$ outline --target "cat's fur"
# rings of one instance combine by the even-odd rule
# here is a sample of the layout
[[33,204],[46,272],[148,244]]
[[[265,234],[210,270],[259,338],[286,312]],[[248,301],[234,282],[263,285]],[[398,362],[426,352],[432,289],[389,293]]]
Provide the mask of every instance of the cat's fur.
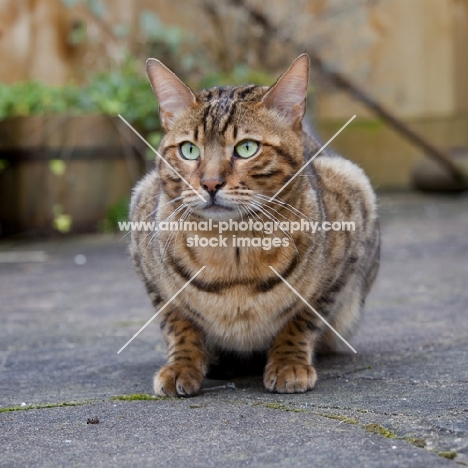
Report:
[[[218,237],[218,232],[132,232],[131,251],[133,259],[156,309],[165,304],[203,265],[207,267],[161,314],[160,326],[168,348],[168,363],[155,375],[154,388],[157,395],[192,395],[198,392],[209,367],[216,363],[220,352],[234,352],[244,356],[254,352],[265,352],[264,384],[267,390],[285,393],[305,392],[313,388],[317,377],[312,362],[314,354],[319,349],[335,349],[342,343],[325,325],[269,267],[273,266],[344,338],[352,333],[360,319],[365,299],[378,270],[380,241],[375,195],[364,172],[350,161],[330,152],[319,156],[271,202],[266,201],[287,182],[320,147],[318,141],[301,128],[305,109],[309,64],[308,55],[301,55],[272,87],[247,86],[214,88],[195,94],[159,61],[150,58],[147,70],[160,107],[160,119],[166,132],[159,147],[160,154],[208,201],[204,203],[163,161],[157,159],[156,166],[135,188],[131,204],[131,220],[136,221],[227,219],[284,220],[355,221],[356,231],[293,232],[289,246],[264,250],[258,247],[243,248],[229,247],[187,247],[187,236]],[[260,152],[249,160],[233,156],[235,143],[247,139],[260,141]],[[182,159],[179,148],[182,141],[191,141],[200,148],[201,155],[198,161]],[[224,237],[268,236],[264,232],[224,232]],[[212,201],[233,209],[213,207]]]

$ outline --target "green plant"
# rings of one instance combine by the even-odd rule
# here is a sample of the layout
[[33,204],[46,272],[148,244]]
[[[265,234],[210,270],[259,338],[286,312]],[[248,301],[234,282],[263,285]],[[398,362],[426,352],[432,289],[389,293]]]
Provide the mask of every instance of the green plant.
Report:
[[101,222],[99,227],[102,232],[109,233],[116,232],[119,227],[119,222],[124,222],[128,220],[130,200],[126,196],[108,208],[105,217]]
[[86,85],[81,87],[75,84],[57,87],[50,86],[36,81],[21,82],[10,85],[0,84],[0,120],[10,117],[52,114],[91,114],[99,113],[112,116],[122,115],[131,123],[144,132],[161,132],[157,115],[157,104],[147,79],[139,73],[135,60],[129,58],[119,70],[98,73],[91,76]]
[[[10,85],[0,84],[0,121],[9,117],[55,114],[103,114],[111,116],[121,115],[146,135],[151,135],[151,142],[155,147],[159,142],[162,132],[158,117],[158,106],[147,78],[140,73],[135,59],[129,57],[118,70],[96,73],[90,77],[87,84],[83,86],[73,84],[57,87],[51,86],[35,81],[20,82]],[[233,85],[251,83],[262,85],[272,84],[273,78],[265,71],[253,71],[243,65],[239,65],[230,73],[213,72],[205,76],[198,83],[191,83],[195,90],[203,88],[228,84]]]
[[213,72],[206,75],[202,78],[199,84],[199,88],[207,88],[215,86],[253,84],[269,86],[275,81],[271,74],[265,71],[261,70],[256,71],[251,69],[244,64],[239,64],[234,67],[232,71],[228,73],[222,72]]

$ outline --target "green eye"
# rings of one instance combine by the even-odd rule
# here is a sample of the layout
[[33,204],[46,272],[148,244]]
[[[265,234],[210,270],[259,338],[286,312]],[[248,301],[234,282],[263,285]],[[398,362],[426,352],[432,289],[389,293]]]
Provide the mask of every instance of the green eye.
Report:
[[256,142],[252,140],[245,140],[235,145],[235,150],[236,156],[243,158],[249,158],[256,154],[258,150],[259,146],[260,145]]
[[199,158],[200,156],[200,152],[199,148],[192,143],[187,141],[183,142],[180,146],[180,151],[182,155],[185,159],[191,160],[195,160]]

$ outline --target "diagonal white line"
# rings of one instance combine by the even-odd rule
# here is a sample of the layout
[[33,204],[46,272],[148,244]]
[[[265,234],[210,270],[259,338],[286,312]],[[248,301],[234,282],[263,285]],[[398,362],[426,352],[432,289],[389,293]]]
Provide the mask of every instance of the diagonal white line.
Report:
[[153,315],[153,317],[148,320],[141,328],[116,354],[120,354],[138,335],[157,317],[173,300],[207,267],[203,266],[188,282],[173,295],[166,304]]
[[300,168],[295,175],[280,188],[268,201],[271,201],[275,199],[279,193],[281,193],[287,185],[291,183],[313,160],[340,134],[351,122],[357,115],[353,115],[341,128],[340,130],[333,135],[331,139],[316,152],[309,161]]
[[301,296],[299,292],[290,285],[272,266],[269,266],[272,271],[295,293],[308,307],[343,341],[354,353],[358,352],[344,339],[342,335],[338,333],[332,325],[323,317]]
[[165,160],[157,150],[130,124],[122,115],[118,114],[118,117],[145,143],[172,171],[178,175],[181,179],[202,201],[207,202],[190,183],[169,163]]

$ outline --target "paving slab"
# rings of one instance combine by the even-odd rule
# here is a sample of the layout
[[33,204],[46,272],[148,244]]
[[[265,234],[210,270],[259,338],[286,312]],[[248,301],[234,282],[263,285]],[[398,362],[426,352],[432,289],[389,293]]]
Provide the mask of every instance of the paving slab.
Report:
[[[292,467],[297,466],[366,466],[370,467],[393,466],[451,466],[451,462],[423,449],[418,449],[403,440],[386,438],[357,426],[307,412],[293,412],[267,407],[197,398],[192,400],[167,401],[105,402],[76,407],[22,411],[17,414],[4,416],[3,425],[5,430],[1,437],[4,466],[26,466],[30,463],[40,466],[191,466],[197,467],[250,466]],[[91,425],[85,421],[97,416],[100,423]]]
[[[260,376],[224,381],[206,380],[201,395],[188,399],[149,399],[152,392],[152,375],[165,361],[165,347],[156,324],[150,326],[118,356],[117,352],[154,312],[131,265],[126,240],[118,236],[87,236],[40,241],[10,240],[0,243],[0,251],[45,251],[48,259],[39,263],[0,264],[0,466],[193,466],[443,466],[468,465],[468,196],[442,197],[403,193],[381,195],[380,206],[382,221],[382,267],[376,285],[368,299],[365,316],[357,334],[350,341],[359,353],[344,352],[317,358],[319,380],[314,391],[300,395],[277,395],[264,392]],[[96,424],[86,424],[94,418],[100,421]]]

